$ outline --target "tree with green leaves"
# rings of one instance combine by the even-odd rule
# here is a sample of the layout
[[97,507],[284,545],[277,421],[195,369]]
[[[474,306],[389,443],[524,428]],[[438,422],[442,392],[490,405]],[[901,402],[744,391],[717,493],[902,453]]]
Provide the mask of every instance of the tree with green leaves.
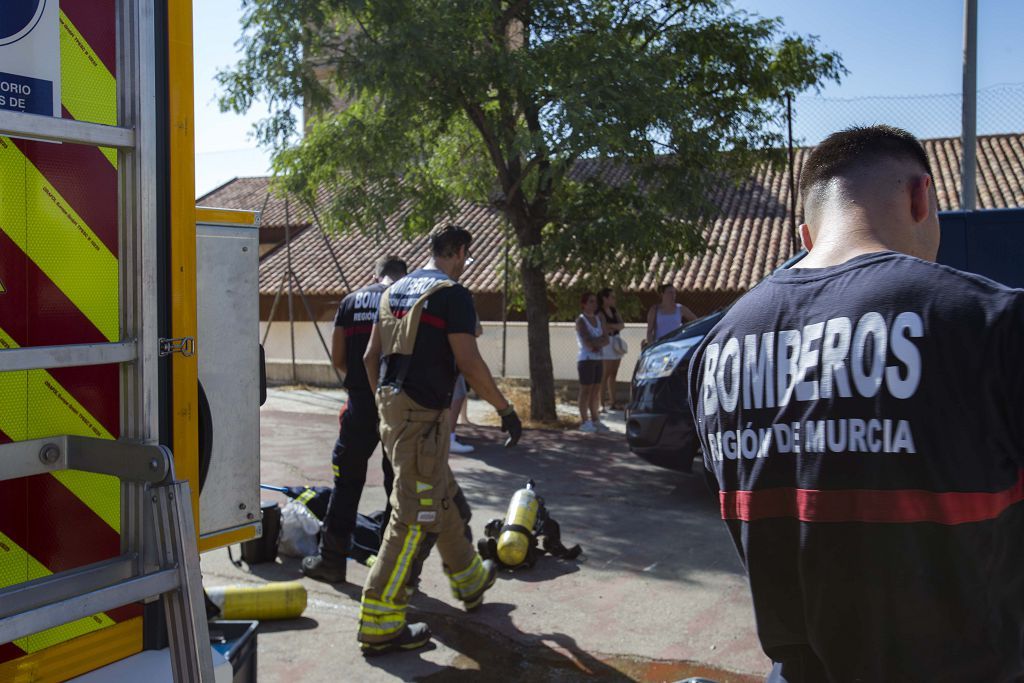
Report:
[[[785,94],[806,90],[845,73],[838,54],[820,50],[814,38],[786,34],[780,19],[762,18],[707,0],[244,0],[243,57],[235,67],[220,74],[223,108],[243,113],[263,99],[271,113],[255,127],[258,141],[274,150],[274,170],[286,190],[311,200],[322,187],[331,197],[324,222],[333,229],[381,230],[389,217],[400,214],[403,230],[412,235],[433,229],[461,198],[494,206],[507,217],[516,249],[516,266],[527,317],[533,419],[556,418],[548,325],[551,301],[547,277],[555,271],[578,272],[614,286],[644,275],[655,255],[673,261],[706,248],[702,230],[717,211],[710,201],[715,186],[748,178],[753,167],[781,149],[780,126]],[[294,112],[301,104],[310,115],[302,132]]]

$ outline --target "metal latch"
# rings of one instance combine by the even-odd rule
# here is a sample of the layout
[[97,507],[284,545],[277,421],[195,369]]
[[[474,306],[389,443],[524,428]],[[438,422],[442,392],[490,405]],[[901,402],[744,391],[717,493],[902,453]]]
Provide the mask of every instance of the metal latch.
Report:
[[159,357],[166,357],[175,353],[179,353],[184,357],[190,357],[194,356],[195,350],[195,341],[193,337],[185,337],[181,338],[159,338]]

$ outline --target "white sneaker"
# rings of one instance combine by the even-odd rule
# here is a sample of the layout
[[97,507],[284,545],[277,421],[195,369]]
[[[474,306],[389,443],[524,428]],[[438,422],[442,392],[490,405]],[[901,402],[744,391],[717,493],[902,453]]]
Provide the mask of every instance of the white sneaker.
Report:
[[461,454],[466,454],[474,452],[475,448],[471,445],[462,443],[457,440],[453,434],[450,440],[450,447],[449,449],[450,453]]
[[587,421],[580,424],[579,431],[587,433],[594,433],[598,431],[594,423]]
[[610,432],[611,430],[607,425],[600,421],[598,421],[593,425],[597,433],[598,432],[601,433]]

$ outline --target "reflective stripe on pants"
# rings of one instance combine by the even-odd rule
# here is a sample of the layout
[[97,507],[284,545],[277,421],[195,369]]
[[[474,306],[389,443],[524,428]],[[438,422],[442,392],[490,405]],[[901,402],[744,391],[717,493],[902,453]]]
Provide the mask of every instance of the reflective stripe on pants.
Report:
[[454,500],[458,488],[448,465],[449,428],[447,410],[433,411],[422,408],[403,393],[384,388],[378,394],[381,423],[381,440],[395,472],[395,481],[390,500],[393,508],[386,533],[376,561],[370,571],[363,590],[362,609],[358,637],[361,642],[378,643],[395,636],[404,625],[407,602],[406,586],[412,565],[426,537],[436,535],[436,545],[447,572],[458,579],[458,598],[471,594],[467,587],[482,585],[480,559],[465,533],[465,524]]

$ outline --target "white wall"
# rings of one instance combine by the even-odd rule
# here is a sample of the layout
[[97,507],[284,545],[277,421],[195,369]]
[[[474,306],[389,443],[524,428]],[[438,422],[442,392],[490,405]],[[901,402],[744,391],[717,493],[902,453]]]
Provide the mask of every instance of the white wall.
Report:
[[[573,323],[552,323],[550,327],[552,360],[556,380],[576,380],[577,343]],[[520,378],[529,377],[528,362],[527,327],[526,322],[509,322],[507,328],[506,376]],[[327,363],[327,358],[312,323],[299,321],[295,325],[296,360],[298,364]],[[290,373],[291,352],[289,324],[285,322],[273,322],[265,348],[268,364],[287,365]],[[483,322],[484,335],[478,340],[482,355],[495,376],[501,375],[502,339],[502,324],[498,322]],[[629,381],[640,350],[640,344],[644,337],[646,328],[645,324],[628,324],[622,334],[629,347],[629,352],[624,356],[618,376],[619,381]],[[317,323],[329,349],[334,323],[329,321]],[[261,339],[266,329],[266,322],[260,322]]]

